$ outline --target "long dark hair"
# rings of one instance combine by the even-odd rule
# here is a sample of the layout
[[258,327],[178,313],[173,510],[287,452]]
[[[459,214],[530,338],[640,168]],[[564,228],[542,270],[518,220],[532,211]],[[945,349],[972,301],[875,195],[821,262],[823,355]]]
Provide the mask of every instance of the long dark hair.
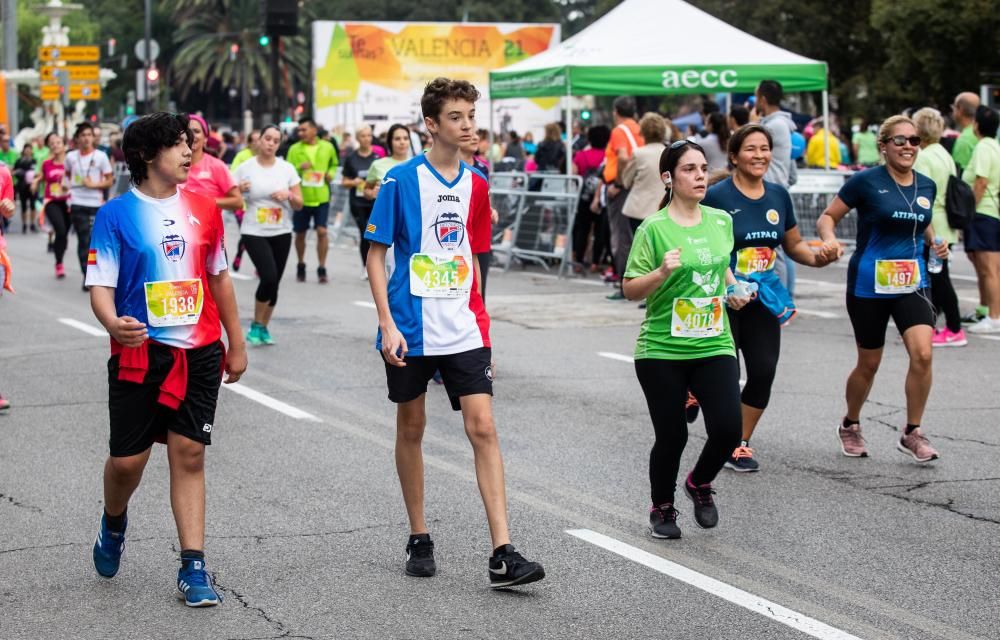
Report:
[[[667,172],[671,172],[671,179],[680,159],[688,149],[693,149],[698,151],[705,157],[704,149],[698,144],[687,140],[682,140],[672,144],[665,149],[661,154],[659,162],[659,170],[661,175]],[[668,205],[672,198],[672,187],[667,185],[665,194],[658,207],[662,209]]]
[[717,136],[720,149],[724,154],[726,152],[730,137],[730,132],[726,116],[719,112],[714,112],[707,117],[712,127],[712,132]]

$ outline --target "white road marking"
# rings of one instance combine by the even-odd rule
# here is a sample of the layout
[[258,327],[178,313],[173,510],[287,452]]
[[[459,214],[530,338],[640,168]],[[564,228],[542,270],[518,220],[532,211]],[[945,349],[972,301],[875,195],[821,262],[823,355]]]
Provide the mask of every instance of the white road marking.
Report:
[[634,363],[634,358],[631,356],[610,352],[597,352],[598,356],[610,359],[628,363]]
[[676,579],[701,590],[771,619],[820,640],[862,640],[858,637],[755,595],[670,561],[589,529],[574,529],[565,531],[573,536]]
[[826,319],[833,319],[840,318],[840,315],[832,312],[820,311],[798,308],[797,310],[800,314],[808,316],[813,316]]
[[[288,416],[297,419],[319,422],[319,418],[309,413],[239,383],[221,385],[222,387]],[[69,318],[60,318],[59,322],[93,336],[100,337],[108,337],[107,332],[92,325]]]
[[110,335],[102,328],[93,326],[93,325],[69,318],[59,318],[58,321],[63,324],[71,327],[95,337],[107,337]]
[[223,384],[222,388],[227,389],[274,410],[293,418],[298,419],[320,422],[321,420],[315,416],[307,412],[290,405],[265,394],[250,388],[240,383],[233,383],[231,384]]
[[353,301],[352,303],[353,305],[365,308],[376,309],[376,304],[372,301],[364,301],[358,300],[360,301]]
[[967,332],[967,335],[977,338],[985,339],[989,340],[1000,341],[1000,336],[983,335],[979,334],[971,333]]
[[[596,355],[613,360],[634,364],[634,358],[628,355],[611,352],[596,352]],[[739,379],[739,383],[741,387],[747,382],[743,379]]]
[[236,272],[230,270],[230,277],[235,280],[249,281],[254,279],[253,276]]
[[564,282],[600,287],[611,286],[601,280],[594,280],[573,276],[565,276],[561,278],[556,274],[541,273],[529,272],[525,271],[521,272],[514,272],[508,271],[503,275],[516,275],[524,277],[556,280]]

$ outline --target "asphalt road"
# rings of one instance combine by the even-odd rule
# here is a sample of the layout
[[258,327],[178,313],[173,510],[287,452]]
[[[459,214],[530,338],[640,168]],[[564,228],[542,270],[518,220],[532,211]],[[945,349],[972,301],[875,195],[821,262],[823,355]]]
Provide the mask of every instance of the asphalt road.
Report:
[[[463,638],[948,639],[997,638],[1000,490],[997,375],[1000,341],[972,337],[967,348],[935,351],[935,385],[923,425],[943,458],[921,467],[893,449],[903,422],[905,353],[893,329],[863,422],[871,459],[847,459],[840,452],[833,428],[843,413],[843,384],[854,358],[853,339],[843,306],[844,268],[800,269],[798,299],[803,314],[783,332],[783,353],[772,402],[753,441],[763,472],[746,476],[724,471],[715,484],[722,522],[716,530],[700,531],[683,503],[679,541],[653,541],[646,531],[648,496],[647,461],[653,431],[629,358],[642,314],[633,304],[604,300],[608,289],[592,280],[558,280],[535,271],[491,271],[488,297],[497,365],[495,411],[505,457],[514,543],[529,557],[545,563],[547,579],[516,591],[492,592],[487,579],[488,534],[460,416],[451,412],[442,389],[431,387],[426,441],[427,499],[440,573],[430,580],[402,574],[407,525],[393,465],[394,407],[387,401],[382,364],[372,345],[376,321],[355,248],[346,243],[331,251],[331,284],[297,283],[288,269],[272,326],[277,346],[253,349],[242,392],[222,391],[208,466],[208,564],[227,600],[220,608],[188,611],[173,595],[178,558],[163,449],[156,450],[129,511],[128,549],[121,573],[111,581],[96,576],[89,556],[102,506],[101,469],[107,452],[106,339],[84,331],[99,327],[79,286],[71,239],[67,280],[55,281],[43,237],[9,236],[18,294],[0,299],[0,389],[15,405],[0,423],[0,639],[139,638]],[[242,316],[249,322],[255,285],[249,260],[236,283]],[[964,309],[976,297],[969,267],[960,257],[955,267]],[[704,437],[701,420],[693,426],[682,469],[691,466]]]

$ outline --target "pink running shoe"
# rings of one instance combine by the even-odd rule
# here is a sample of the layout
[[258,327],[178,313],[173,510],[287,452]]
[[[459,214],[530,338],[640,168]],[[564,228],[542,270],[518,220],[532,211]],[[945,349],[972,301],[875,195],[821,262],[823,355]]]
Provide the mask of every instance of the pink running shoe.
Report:
[[953,332],[946,328],[939,331],[935,331],[932,341],[933,347],[962,347],[968,344],[965,332],[961,329],[957,332]]
[[917,462],[924,463],[940,458],[938,452],[930,446],[928,439],[922,434],[919,428],[916,428],[908,435],[904,433],[897,443],[897,449],[903,453],[912,456]]
[[61,279],[65,278],[65,270],[63,264],[55,264],[55,275],[57,279]]
[[862,435],[860,424],[855,424],[846,429],[839,423],[836,430],[841,443],[843,455],[850,457],[868,457],[868,453],[865,446],[865,441]]

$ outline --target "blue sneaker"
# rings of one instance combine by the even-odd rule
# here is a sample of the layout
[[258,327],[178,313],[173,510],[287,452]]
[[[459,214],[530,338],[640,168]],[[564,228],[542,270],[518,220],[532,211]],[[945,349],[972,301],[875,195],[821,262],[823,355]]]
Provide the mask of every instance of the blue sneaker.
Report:
[[263,344],[263,341],[261,335],[261,326],[263,326],[253,322],[246,337],[247,344],[248,343],[255,346]]
[[113,577],[117,574],[125,547],[125,530],[127,526],[127,517],[122,532],[113,532],[107,528],[106,516],[102,515],[100,527],[93,550],[93,559],[96,571],[102,576],[109,578]]
[[204,570],[204,560],[190,560],[179,570],[177,583],[178,597],[184,599],[187,606],[192,607],[203,607],[219,605],[223,600],[222,595],[215,590],[211,576]]
[[267,326],[263,325],[258,325],[258,336],[262,344],[267,345],[272,345],[276,344],[274,340],[268,330]]

